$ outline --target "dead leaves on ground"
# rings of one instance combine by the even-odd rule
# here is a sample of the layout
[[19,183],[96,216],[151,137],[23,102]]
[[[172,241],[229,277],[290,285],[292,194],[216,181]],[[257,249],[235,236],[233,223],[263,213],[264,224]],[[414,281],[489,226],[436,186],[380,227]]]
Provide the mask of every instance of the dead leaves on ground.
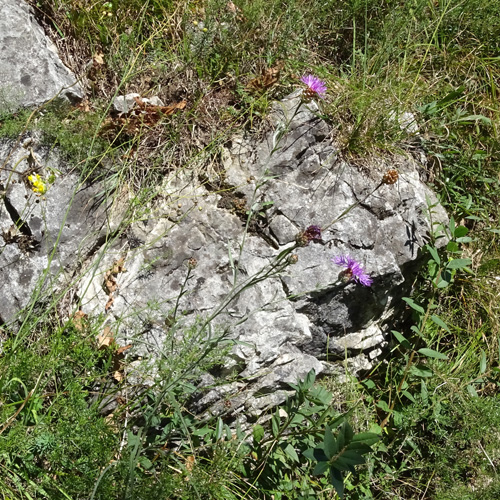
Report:
[[124,265],[125,261],[125,257],[121,257],[120,259],[114,261],[112,267],[105,273],[103,287],[104,291],[108,294],[108,300],[105,306],[105,311],[108,311],[111,307],[114,301],[113,293],[118,289],[118,284],[117,280],[118,274],[126,272],[125,266]]
[[98,335],[97,340],[98,350],[111,350],[112,362],[111,368],[113,373],[113,378],[118,382],[123,381],[125,377],[123,371],[123,361],[125,357],[124,353],[133,346],[130,344],[117,348],[116,347],[116,342],[112,330],[107,326],[105,326],[102,333]]
[[262,71],[261,75],[249,81],[244,89],[250,92],[259,92],[267,89],[278,83],[280,77],[280,73],[284,65],[281,61],[276,66],[266,69]]
[[[133,346],[130,344],[119,347],[116,341],[114,333],[109,326],[104,326],[102,332],[97,336],[96,340],[97,350],[107,352],[111,357],[111,370],[112,376],[117,382],[121,382],[125,379],[124,366],[125,352]],[[82,310],[78,310],[72,317],[70,320],[76,330],[82,333],[89,327],[88,316]],[[123,269],[123,262],[117,261],[115,264],[115,270],[120,268]]]
[[188,102],[185,100],[165,106],[157,105],[146,103],[139,97],[135,97],[136,106],[127,112],[122,114],[117,117],[111,117],[107,118],[101,128],[100,133],[103,134],[111,131],[115,132],[123,130],[130,135],[134,135],[141,131],[142,127],[153,127],[159,123],[164,117],[169,116],[178,111],[184,110]]

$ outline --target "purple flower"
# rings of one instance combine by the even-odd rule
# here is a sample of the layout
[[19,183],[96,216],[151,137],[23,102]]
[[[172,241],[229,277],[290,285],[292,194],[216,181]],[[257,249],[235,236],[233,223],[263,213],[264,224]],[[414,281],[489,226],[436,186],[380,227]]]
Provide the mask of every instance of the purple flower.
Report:
[[309,241],[321,241],[321,229],[319,226],[315,225],[311,225],[310,227],[309,225],[305,231],[305,234]]
[[305,231],[302,231],[296,235],[296,241],[298,246],[303,247],[308,246],[311,241],[316,242],[322,242],[321,235],[321,228],[316,225],[312,225],[307,227]]
[[316,77],[312,75],[306,75],[301,78],[301,80],[308,88],[304,91],[304,95],[309,98],[318,97],[323,99],[327,89],[325,82]]
[[371,277],[366,273],[361,264],[352,258],[348,256],[337,256],[331,259],[335,264],[346,268],[346,270],[341,273],[347,281],[353,280],[363,285],[368,287],[372,285],[373,281]]

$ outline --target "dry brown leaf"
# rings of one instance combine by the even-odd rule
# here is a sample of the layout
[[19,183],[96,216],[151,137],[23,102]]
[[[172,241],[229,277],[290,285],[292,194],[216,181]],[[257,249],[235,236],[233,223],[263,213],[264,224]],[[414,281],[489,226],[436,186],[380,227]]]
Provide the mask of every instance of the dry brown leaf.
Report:
[[232,1],[228,1],[226,5],[227,8],[230,12],[235,13],[237,12],[238,8]]
[[115,415],[114,412],[112,412],[104,417],[104,419],[108,426],[113,430],[117,432],[119,431],[119,427],[116,421]]
[[227,10],[233,14],[235,14],[237,21],[241,21],[245,20],[244,16],[241,15],[241,9],[237,6],[231,1],[228,1],[226,5]]
[[114,372],[113,376],[119,383],[126,377],[123,373],[123,361],[125,357],[123,353],[127,350],[132,347],[132,343],[121,347],[112,353],[112,368]]
[[100,131],[101,134],[111,130],[115,131],[123,128],[127,133],[132,135],[138,133],[143,125],[153,127],[164,117],[174,114],[178,110],[182,110],[187,106],[187,101],[185,100],[165,106],[158,106],[145,103],[140,97],[135,97],[136,107],[116,118],[108,118],[104,121]]
[[89,101],[86,98],[80,102],[76,105],[76,108],[80,111],[87,113],[91,110]]
[[19,238],[19,229],[16,225],[12,224],[9,228],[3,231],[2,236],[6,244],[16,242]]
[[116,354],[120,356],[120,355],[124,354],[122,353],[124,352],[132,347],[132,344],[128,344],[128,345],[123,346],[117,349]]
[[73,324],[76,330],[80,331],[81,333],[85,328],[85,320],[87,316],[83,311],[79,310],[74,314],[73,319]]
[[114,275],[111,274],[107,277],[105,277],[104,286],[105,291],[106,291],[110,294],[115,291],[116,291],[118,287],[116,279]]
[[260,91],[269,88],[274,85],[279,81],[281,69],[283,68],[283,63],[280,63],[275,66],[271,68],[264,70],[260,76],[249,81],[245,88],[248,91]]
[[112,306],[114,302],[114,299],[111,293],[110,293],[108,297],[108,299],[105,305],[105,311],[108,311]]
[[116,261],[114,261],[113,266],[111,272],[116,275],[120,273],[126,272],[126,270],[124,266],[125,261],[125,257],[123,255],[122,257]]
[[195,461],[195,457],[193,456],[189,456],[186,458],[186,462],[185,464],[186,468],[190,473],[193,469],[193,468]]
[[104,54],[100,53],[94,55],[93,59],[96,64],[103,65],[104,63]]
[[114,261],[112,267],[105,274],[104,279],[103,288],[108,294],[108,300],[105,306],[105,311],[108,311],[111,307],[114,301],[113,294],[118,288],[117,275],[126,271],[125,266],[124,268],[125,257],[120,257],[120,259]]
[[102,333],[98,335],[97,339],[98,349],[102,350],[107,348],[111,346],[114,342],[114,334],[108,326],[105,326]]

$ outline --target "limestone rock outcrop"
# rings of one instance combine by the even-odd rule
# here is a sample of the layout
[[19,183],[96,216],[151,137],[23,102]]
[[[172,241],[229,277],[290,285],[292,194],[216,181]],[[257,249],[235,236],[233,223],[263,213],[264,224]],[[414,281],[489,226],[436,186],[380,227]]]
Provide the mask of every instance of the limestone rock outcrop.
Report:
[[[234,137],[224,150],[221,170],[210,174],[200,169],[172,170],[159,186],[152,186],[154,202],[128,208],[128,194],[123,187],[85,181],[54,152],[39,144],[36,134],[19,141],[0,141],[0,323],[15,323],[23,308],[68,301],[62,314],[81,309],[84,314],[105,316],[117,339],[125,347],[136,382],[146,384],[154,372],[155,359],[178,355],[177,345],[230,341],[230,348],[222,362],[199,380],[199,395],[192,409],[222,414],[229,400],[233,414],[255,416],[284,400],[289,386],[310,372],[343,373],[346,367],[353,373],[370,368],[387,342],[387,335],[397,322],[419,265],[419,251],[437,224],[447,222],[447,214],[419,177],[420,163],[408,154],[364,160],[362,167],[344,159],[335,145],[330,127],[321,117],[314,101],[304,102],[298,92],[275,104],[269,119],[269,129],[263,139],[251,134]],[[29,7],[19,0],[5,0],[0,7],[0,96],[10,109],[43,103],[66,87],[69,99],[82,96],[73,76],[52,53],[40,27],[31,24]],[[364,287],[331,259],[347,255],[357,260],[374,283]],[[228,383],[218,386],[222,376]]]
[[[240,381],[231,397],[243,405],[245,414],[259,414],[264,408],[283,399],[288,384],[313,369],[318,373],[341,371],[344,358],[352,371],[369,369],[386,342],[386,336],[402,307],[401,297],[408,293],[418,265],[418,252],[432,230],[427,204],[436,197],[419,179],[419,164],[410,157],[392,157],[368,163],[362,168],[343,160],[331,139],[328,125],[319,117],[315,103],[303,103],[299,95],[293,95],[276,105],[271,118],[272,128],[263,141],[250,137],[235,138],[225,154],[225,170],[218,182],[203,182],[193,173],[173,172],[160,189],[162,200],[148,218],[136,224],[91,265],[80,295],[85,313],[104,313],[109,296],[101,281],[121,258],[127,271],[116,276],[117,289],[109,312],[119,324],[123,343],[133,345],[129,354],[145,358],[170,346],[168,320],[174,309],[182,312],[183,321],[192,325],[196,318],[213,317],[212,323],[236,342],[222,372],[237,374]],[[275,273],[269,271],[281,253],[295,246],[297,235],[313,224],[322,228],[322,238],[294,250],[298,262]],[[362,264],[373,280],[371,288],[340,279],[344,270],[330,260],[338,255],[350,255]],[[219,392],[208,392],[198,406],[214,404],[212,411],[217,411]],[[392,186],[381,183],[385,171],[397,169],[400,178]],[[446,222],[446,212],[438,204],[433,209],[432,221]],[[184,286],[189,260],[194,258],[198,262]],[[269,272],[269,278],[258,279]]]
[[51,99],[58,94],[63,98],[76,101],[83,97],[82,90],[75,75],[61,62],[55,46],[44,33],[41,27],[34,18],[33,12],[30,6],[22,0],[3,0],[0,4],[0,112],[12,112],[21,107],[37,106]]

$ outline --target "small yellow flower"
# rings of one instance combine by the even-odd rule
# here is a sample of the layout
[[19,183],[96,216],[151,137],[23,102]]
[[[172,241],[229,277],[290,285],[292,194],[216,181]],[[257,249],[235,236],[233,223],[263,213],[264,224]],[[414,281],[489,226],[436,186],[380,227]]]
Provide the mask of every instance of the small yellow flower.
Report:
[[28,175],[28,180],[31,182],[32,186],[32,191],[36,194],[40,196],[46,193],[47,189],[46,183],[45,182],[43,178],[38,174],[33,174],[29,176]]

